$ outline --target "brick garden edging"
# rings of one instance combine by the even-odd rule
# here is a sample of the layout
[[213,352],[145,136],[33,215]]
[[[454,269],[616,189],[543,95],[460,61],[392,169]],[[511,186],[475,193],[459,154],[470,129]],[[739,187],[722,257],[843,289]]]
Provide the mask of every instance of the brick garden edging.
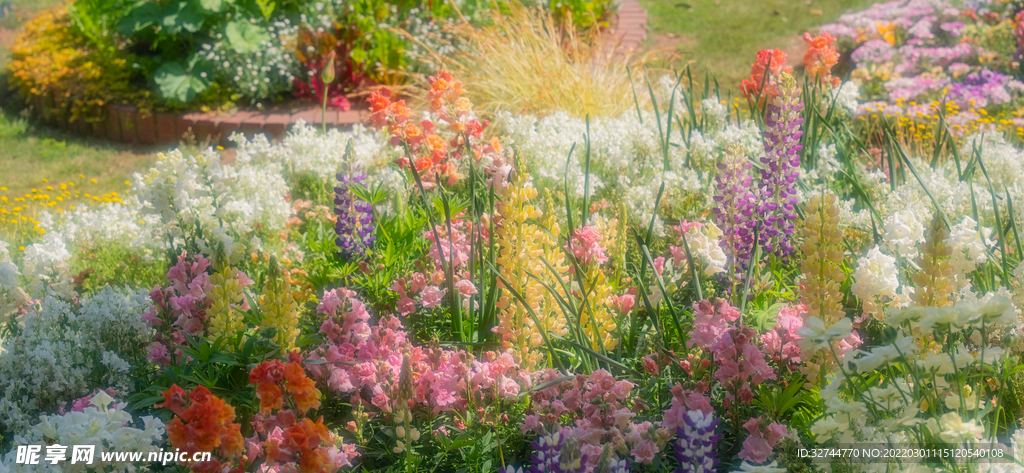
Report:
[[[321,107],[312,104],[282,105],[260,111],[244,110],[231,114],[207,113],[197,112],[181,114],[159,112],[144,116],[137,107],[126,105],[108,105],[95,111],[94,115],[106,117],[103,121],[92,123],[81,120],[69,121],[65,113],[56,113],[55,94],[46,97],[34,96],[31,104],[38,119],[62,130],[131,144],[160,145],[177,143],[188,131],[200,142],[207,140],[229,146],[228,136],[237,131],[250,135],[264,132],[272,138],[281,138],[289,127],[300,119],[316,126],[321,126]],[[647,36],[647,14],[637,0],[620,0],[615,30],[608,37],[611,45],[628,52],[638,48]],[[364,121],[369,115],[366,110],[328,110],[325,118],[329,127],[345,128]]]
[[[272,138],[281,137],[289,126],[301,119],[316,126],[321,126],[322,109],[314,105],[279,106],[260,111],[239,111],[233,114],[207,113],[197,112],[180,114],[161,112],[144,115],[135,106],[121,105],[108,105],[95,113],[106,117],[102,121],[91,123],[81,120],[69,121],[65,114],[55,113],[54,97],[33,97],[33,107],[39,119],[62,130],[125,143],[152,145],[175,144],[190,130],[198,142],[208,140],[226,145],[231,134],[237,131],[247,134],[265,133]],[[369,114],[364,110],[341,111],[328,109],[325,117],[328,127],[348,127],[363,121]]]

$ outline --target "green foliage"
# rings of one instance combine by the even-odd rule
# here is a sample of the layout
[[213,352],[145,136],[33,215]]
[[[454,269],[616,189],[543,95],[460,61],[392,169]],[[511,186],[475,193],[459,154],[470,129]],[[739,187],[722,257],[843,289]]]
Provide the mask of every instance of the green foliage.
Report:
[[210,81],[205,78],[211,71],[210,67],[195,58],[189,61],[189,68],[176,61],[164,62],[155,73],[154,80],[162,96],[166,99],[184,103],[190,102],[199,94],[207,90]]

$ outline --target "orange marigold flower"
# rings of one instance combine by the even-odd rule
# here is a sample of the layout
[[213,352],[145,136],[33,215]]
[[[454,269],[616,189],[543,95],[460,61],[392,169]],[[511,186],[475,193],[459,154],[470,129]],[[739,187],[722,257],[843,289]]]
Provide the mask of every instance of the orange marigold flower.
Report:
[[427,146],[433,151],[443,151],[447,150],[447,144],[445,140],[436,134],[432,134],[426,137],[426,142]]
[[803,63],[806,72],[809,76],[818,80],[827,81],[831,75],[831,68],[837,64],[839,59],[839,54],[832,44],[837,40],[827,31],[816,37],[812,37],[809,33],[805,33],[803,37],[804,41],[809,45],[803,59]]
[[396,124],[404,124],[408,120],[411,115],[411,111],[404,100],[401,100],[394,102],[390,105],[390,112],[393,116],[392,119]]
[[877,30],[880,37],[890,45],[895,46],[896,42],[895,33],[896,26],[895,23],[882,23],[880,22],[875,25]]
[[420,128],[413,124],[408,124],[405,126],[404,133],[406,138],[412,145],[414,140],[418,142],[423,137],[423,133]]

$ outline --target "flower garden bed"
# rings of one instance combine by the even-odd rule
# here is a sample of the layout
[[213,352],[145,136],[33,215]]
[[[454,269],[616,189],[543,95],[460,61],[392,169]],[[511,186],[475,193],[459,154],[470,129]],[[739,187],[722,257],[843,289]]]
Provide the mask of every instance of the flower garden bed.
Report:
[[[152,168],[133,177],[127,195],[79,196],[73,183],[44,183],[26,195],[0,197],[0,473],[24,473],[56,468],[19,462],[18,447],[87,444],[106,451],[209,451],[210,460],[132,465],[141,471],[246,472],[428,471],[526,473],[925,471],[1024,472],[1024,150],[1017,130],[981,114],[957,127],[938,107],[932,128],[896,113],[864,118],[864,102],[878,100],[878,81],[844,81],[836,26],[806,36],[802,58],[773,49],[758,52],[735,100],[682,70],[663,73],[584,62],[585,69],[632,85],[627,105],[603,116],[556,111],[536,115],[500,108],[486,115],[469,100],[475,86],[444,70],[432,74],[415,104],[383,87],[369,94],[367,124],[323,130],[291,110],[263,120],[263,130],[302,118],[280,136],[235,134],[235,157],[226,164],[214,148],[183,147],[163,154]],[[840,21],[865,24],[842,48],[852,52],[913,33],[918,40],[898,49],[901,76],[880,83],[889,94],[908,81],[942,80],[952,64],[917,64],[927,43],[921,22],[930,16],[953,15],[953,6],[933,0],[886,3]],[[856,458],[807,458],[854,445],[922,452],[985,451],[984,455],[889,458],[869,465]],[[1007,9],[964,15],[978,29],[1024,18]],[[981,78],[991,54],[958,58]],[[537,36],[550,54],[566,54],[560,37]],[[988,83],[987,98],[1004,97]]]

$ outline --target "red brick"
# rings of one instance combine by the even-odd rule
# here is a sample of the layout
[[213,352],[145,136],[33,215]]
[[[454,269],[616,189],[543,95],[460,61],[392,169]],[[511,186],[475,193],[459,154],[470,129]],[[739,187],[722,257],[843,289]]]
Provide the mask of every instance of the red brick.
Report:
[[283,136],[290,122],[291,114],[287,111],[271,111],[262,115],[264,119],[263,124],[264,131],[272,138],[277,138]]
[[198,141],[203,142],[219,140],[218,131],[218,126],[220,118],[214,114],[210,113],[206,113],[197,117],[194,132]]
[[254,135],[264,133],[263,123],[264,125],[264,117],[255,115],[249,117],[243,122],[240,124],[239,131],[250,137]]
[[106,132],[106,137],[111,140],[120,141],[122,137],[119,120],[118,111],[113,105],[109,105],[105,108],[106,118],[105,128]]
[[155,137],[155,144],[168,144],[175,143],[180,137],[176,131],[176,125],[177,117],[175,114],[164,112],[159,112],[154,115],[156,139]]
[[122,136],[121,140],[126,143],[139,143],[138,126],[138,109],[130,106],[117,106],[118,115],[118,119],[121,129]]
[[[243,133],[247,132],[241,128],[244,122],[256,114],[254,112],[246,111],[239,111],[233,114],[221,117],[218,126],[217,131],[220,136],[220,144],[225,147],[233,145],[230,136],[237,131]],[[253,133],[258,132],[259,127],[251,132]]]
[[198,141],[200,139],[197,133],[196,126],[201,114],[197,113],[189,113],[180,115],[179,116],[176,123],[176,127],[178,134],[178,140],[182,139],[185,134],[190,134]]
[[366,114],[364,111],[356,110],[350,110],[346,111],[340,111],[338,114],[337,123],[342,126],[351,125],[362,122]]
[[300,119],[310,125],[318,126],[322,124],[322,121],[325,117],[328,124],[332,123],[332,115],[336,115],[336,111],[329,109],[326,112],[326,118],[320,107],[315,108],[309,107],[305,107],[292,112],[290,119],[290,124],[294,125]]
[[156,121],[153,114],[149,113],[138,112],[136,115],[137,123],[137,135],[140,143],[147,144],[157,144],[157,138]]

